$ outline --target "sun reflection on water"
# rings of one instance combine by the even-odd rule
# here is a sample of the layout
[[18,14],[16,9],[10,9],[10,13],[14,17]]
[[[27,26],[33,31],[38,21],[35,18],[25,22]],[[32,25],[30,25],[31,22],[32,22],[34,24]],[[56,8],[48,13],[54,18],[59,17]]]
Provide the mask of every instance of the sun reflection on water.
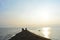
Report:
[[44,37],[49,38],[51,37],[49,37],[50,33],[50,27],[43,27],[42,29],[42,33]]

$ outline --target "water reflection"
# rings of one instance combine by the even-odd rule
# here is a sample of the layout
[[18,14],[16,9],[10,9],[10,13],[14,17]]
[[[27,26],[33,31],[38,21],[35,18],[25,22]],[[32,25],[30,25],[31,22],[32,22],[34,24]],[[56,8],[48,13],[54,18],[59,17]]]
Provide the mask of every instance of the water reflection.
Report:
[[[47,38],[50,38],[50,34],[51,34],[51,28],[50,27],[42,27],[41,29],[40,28],[38,28],[39,30],[36,29],[36,30],[30,30],[32,32],[40,36],[42,36]],[[42,30],[40,31],[40,30]]]
[[50,36],[50,27],[43,27],[42,29],[42,33],[44,37],[49,38],[50,38],[49,34]]

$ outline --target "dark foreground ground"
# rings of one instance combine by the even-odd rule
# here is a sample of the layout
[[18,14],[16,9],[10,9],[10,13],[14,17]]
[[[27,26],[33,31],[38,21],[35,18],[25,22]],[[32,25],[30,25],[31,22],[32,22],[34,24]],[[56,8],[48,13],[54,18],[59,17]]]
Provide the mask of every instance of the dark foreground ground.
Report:
[[37,35],[31,32],[26,29],[27,30],[21,29],[23,30],[19,33],[18,33],[13,37],[8,40],[50,40],[52,39],[48,39]]

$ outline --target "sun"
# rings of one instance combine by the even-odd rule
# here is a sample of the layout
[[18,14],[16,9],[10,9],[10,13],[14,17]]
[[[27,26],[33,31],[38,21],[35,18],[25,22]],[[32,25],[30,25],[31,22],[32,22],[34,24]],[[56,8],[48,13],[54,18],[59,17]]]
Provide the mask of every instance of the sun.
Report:
[[43,22],[48,22],[50,19],[50,15],[49,10],[45,9],[41,12],[41,17]]
[[[31,24],[34,24],[41,25],[39,24],[44,25],[48,25],[50,21],[50,14],[49,9],[41,9],[43,10],[38,9],[36,11],[35,9],[33,13],[32,11],[30,15],[29,13],[29,16],[27,20],[30,21]],[[28,23],[29,23],[29,22],[28,21]]]

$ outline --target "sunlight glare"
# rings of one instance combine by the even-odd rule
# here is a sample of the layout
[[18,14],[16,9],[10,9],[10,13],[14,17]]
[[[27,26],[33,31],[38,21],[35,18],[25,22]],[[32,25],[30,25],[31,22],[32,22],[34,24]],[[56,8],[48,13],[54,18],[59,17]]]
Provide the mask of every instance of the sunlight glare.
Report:
[[50,20],[49,10],[48,9],[44,9],[41,13],[43,13],[41,15],[42,21],[46,23],[47,22]]
[[44,36],[44,37],[49,38],[50,32],[49,30],[51,29],[48,27],[44,27],[42,28],[42,32]]

